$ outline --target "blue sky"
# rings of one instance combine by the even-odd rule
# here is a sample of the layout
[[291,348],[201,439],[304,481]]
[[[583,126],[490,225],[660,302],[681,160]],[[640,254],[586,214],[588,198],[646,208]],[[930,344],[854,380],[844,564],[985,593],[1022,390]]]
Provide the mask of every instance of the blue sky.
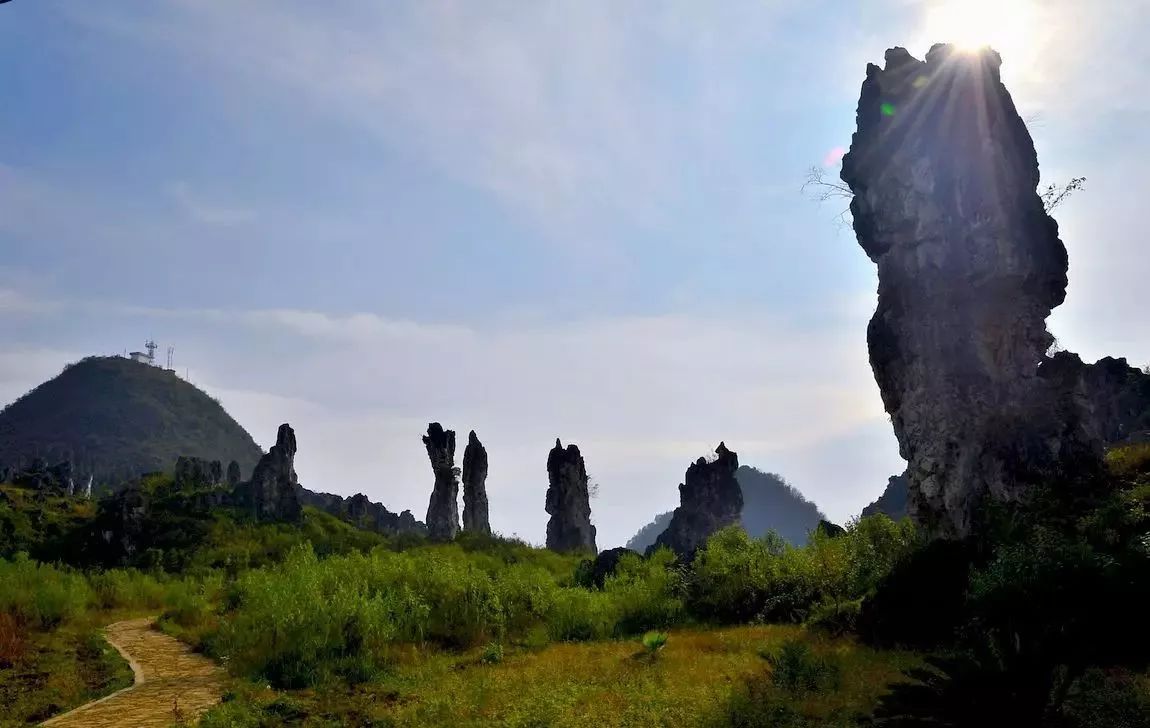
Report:
[[[838,174],[834,150],[848,146],[864,67],[896,44],[919,54],[952,30],[936,2],[764,0],[726,3],[466,2],[120,0],[102,3],[17,0],[0,7],[0,398],[8,401],[82,355],[136,349],[148,335],[175,348],[178,368],[220,399],[265,447],[284,420],[299,431],[299,477],[309,487],[348,494],[360,491],[423,517],[432,478],[418,437],[431,419],[463,432],[475,428],[490,450],[492,521],[498,530],[542,541],[546,454],[555,437],[580,443],[601,493],[592,506],[603,546],[619,544],[654,514],[674,506],[685,466],[724,439],[745,463],[781,473],[839,521],[857,513],[902,466],[866,360],[865,326],[874,306],[875,274],[832,204],[819,205],[798,191],[811,164]],[[997,9],[1026,5],[1026,28],[1006,41],[1004,77],[1032,128],[1046,180],[1087,176],[1087,188],[1057,213],[1071,257],[1070,296],[1049,323],[1064,346],[1093,359],[1108,353],[1150,362],[1143,290],[1150,268],[1139,210],[1148,191],[1139,160],[1150,157],[1150,53],[1137,34],[1150,20],[1150,3],[1001,2]]]

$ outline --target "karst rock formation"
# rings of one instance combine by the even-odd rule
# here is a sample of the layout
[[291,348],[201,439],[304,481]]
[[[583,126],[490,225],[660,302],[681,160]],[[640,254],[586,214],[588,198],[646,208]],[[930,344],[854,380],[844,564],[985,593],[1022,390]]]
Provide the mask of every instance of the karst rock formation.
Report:
[[427,511],[426,522],[428,535],[432,540],[447,541],[454,539],[459,530],[458,495],[460,471],[454,466],[455,443],[455,432],[451,430],[444,430],[440,423],[434,422],[429,424],[427,434],[423,438],[434,475],[434,484]]
[[486,489],[486,482],[488,471],[488,459],[487,452],[478,438],[474,430],[469,433],[468,443],[464,452],[462,468],[463,496],[463,527],[465,531],[490,535],[489,510]]
[[295,433],[289,424],[282,424],[278,430],[276,444],[259,460],[253,472],[251,480],[239,487],[241,504],[248,508],[257,520],[274,520],[295,521],[301,517],[302,508],[298,493],[298,481],[294,468],[294,459],[297,449]]
[[723,527],[739,524],[744,504],[743,493],[735,475],[739,467],[737,454],[729,450],[722,441],[715,450],[716,458],[710,462],[702,457],[688,467],[683,482],[679,487],[681,505],[676,508],[666,530],[658,536],[648,553],[665,546],[681,557],[688,558],[714,533]]
[[549,486],[546,495],[545,510],[551,516],[548,522],[546,542],[547,548],[561,552],[584,551],[596,552],[596,529],[591,523],[590,497],[588,488],[589,480],[583,458],[577,446],[572,444],[564,448],[557,437],[554,448],[549,453],[547,464]]
[[840,175],[854,193],[851,209],[858,242],[878,268],[878,306],[867,331],[871,364],[908,468],[910,514],[934,536],[963,537],[977,529],[980,505],[987,497],[1004,503],[1021,501],[1035,484],[1070,479],[1074,471],[1096,467],[1100,450],[1060,389],[1038,371],[1053,340],[1044,320],[1066,297],[1068,259],[1055,222],[1046,212],[1038,194],[1039,170],[1033,142],[1000,78],[1001,57],[990,49],[969,53],[937,44],[921,62],[900,47],[887,51],[885,69],[869,64],[857,111],[857,129]]

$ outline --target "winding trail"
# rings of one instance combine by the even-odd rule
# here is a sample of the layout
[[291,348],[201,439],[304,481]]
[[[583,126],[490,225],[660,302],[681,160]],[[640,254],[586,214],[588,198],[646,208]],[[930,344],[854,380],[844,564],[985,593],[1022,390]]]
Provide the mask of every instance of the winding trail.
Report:
[[167,727],[178,721],[192,721],[218,702],[225,689],[226,672],[208,658],[192,652],[186,645],[171,637],[153,629],[154,618],[149,617],[114,623],[105,629],[106,639],[128,662],[136,678],[132,686],[53,718],[40,725],[60,728]]

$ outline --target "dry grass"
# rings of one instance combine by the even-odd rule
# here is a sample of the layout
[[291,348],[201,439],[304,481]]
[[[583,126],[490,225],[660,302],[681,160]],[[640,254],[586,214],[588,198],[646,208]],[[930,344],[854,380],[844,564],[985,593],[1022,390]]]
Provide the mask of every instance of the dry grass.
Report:
[[18,663],[27,651],[27,628],[23,625],[12,615],[6,612],[0,612],[0,667],[10,667]]
[[732,701],[753,685],[769,684],[769,666],[760,653],[774,650],[790,638],[806,640],[817,654],[832,656],[841,668],[841,685],[834,691],[791,698],[767,689],[771,697],[789,701],[786,706],[809,718],[869,712],[888,683],[898,679],[901,669],[917,662],[912,653],[876,652],[848,640],[819,637],[793,626],[775,625],[726,628],[673,630],[657,661],[644,658],[644,649],[638,640],[555,644],[539,650],[509,648],[499,664],[484,664],[476,650],[463,655],[437,652],[414,655],[382,681],[350,689],[327,688],[278,694],[262,690],[246,698],[258,704],[289,703],[310,721],[379,721],[398,726],[454,725],[557,726],[725,725]]

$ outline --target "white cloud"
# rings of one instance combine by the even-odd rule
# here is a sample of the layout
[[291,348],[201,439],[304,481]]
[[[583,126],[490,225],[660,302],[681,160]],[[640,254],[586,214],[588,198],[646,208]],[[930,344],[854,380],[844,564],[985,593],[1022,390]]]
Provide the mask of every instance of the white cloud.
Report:
[[[901,468],[888,428],[886,454],[876,453],[874,442],[852,445],[858,431],[886,425],[860,336],[843,339],[838,330],[804,331],[765,315],[730,319],[689,316],[624,317],[565,322],[505,323],[485,327],[429,325],[363,313],[343,317],[304,311],[179,311],[88,304],[71,304],[70,312],[118,324],[162,321],[162,340],[178,342],[179,368],[190,367],[193,382],[215,396],[266,447],[280,422],[291,422],[300,437],[298,473],[308,487],[347,494],[362,491],[396,509],[409,508],[422,519],[430,490],[429,466],[419,437],[433,419],[462,434],[474,427],[490,452],[492,517],[495,528],[541,542],[545,524],[546,456],[556,437],[579,444],[602,493],[592,507],[604,547],[621,543],[656,513],[677,505],[677,486],[687,465],[723,440],[747,463],[782,472],[803,490],[832,500],[820,503],[833,518],[846,519],[879,493],[888,476]],[[828,456],[839,464],[833,482],[805,482],[783,467],[824,479]],[[833,444],[833,456],[821,451],[823,443]]]

